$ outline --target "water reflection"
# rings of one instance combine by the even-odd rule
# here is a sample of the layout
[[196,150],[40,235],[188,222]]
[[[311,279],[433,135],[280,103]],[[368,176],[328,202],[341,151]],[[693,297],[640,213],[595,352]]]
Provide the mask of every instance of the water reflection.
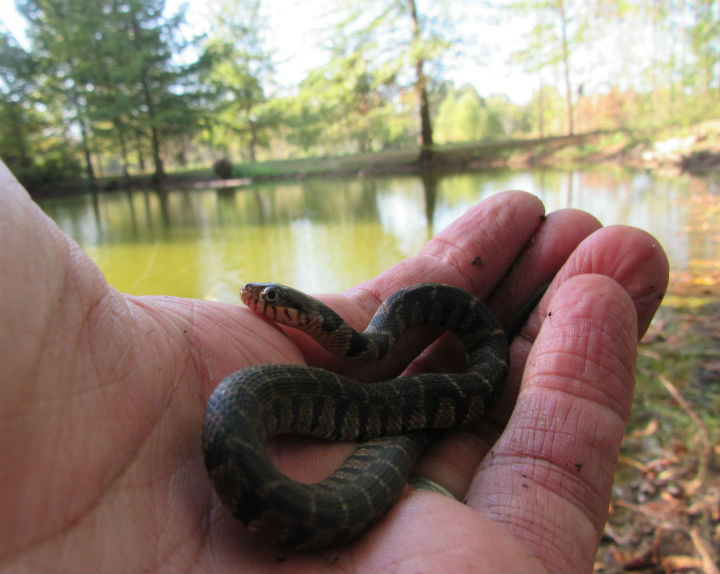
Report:
[[717,220],[720,201],[717,183],[690,178],[656,179],[644,173],[620,171],[562,171],[540,170],[523,172],[500,171],[442,176],[338,179],[320,179],[231,189],[158,192],[139,190],[42,201],[42,208],[70,235],[83,246],[104,271],[109,282],[122,291],[138,294],[153,293],[237,301],[237,286],[245,280],[278,280],[312,291],[336,291],[366,279],[398,261],[417,252],[427,240],[479,200],[504,189],[524,189],[540,196],[549,211],[572,206],[589,211],[605,224],[627,224],[645,228],[661,240],[676,268],[685,269],[694,262],[716,262],[720,256]]

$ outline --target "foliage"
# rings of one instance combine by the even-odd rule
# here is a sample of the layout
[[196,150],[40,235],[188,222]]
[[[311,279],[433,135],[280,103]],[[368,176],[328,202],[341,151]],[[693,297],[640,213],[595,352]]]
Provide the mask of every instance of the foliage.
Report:
[[0,104],[0,123],[4,128],[4,136],[0,142],[0,155],[11,165],[15,165],[19,178],[25,178],[33,168],[33,163],[29,148],[29,138],[41,129],[41,121],[32,113],[31,100],[34,88],[33,81],[35,63],[30,54],[24,51],[8,33],[3,31],[0,35],[0,89],[2,93],[2,100]]
[[[167,163],[174,167],[209,165],[221,158],[251,162],[257,159],[381,151],[456,142],[551,136],[565,133],[628,128],[645,134],[666,126],[685,126],[720,115],[720,34],[717,27],[717,3],[699,0],[677,3],[624,0],[612,3],[574,0],[505,0],[481,9],[471,2],[431,2],[420,0],[356,0],[327,8],[327,32],[319,37],[327,54],[326,64],[309,71],[297,87],[283,89],[275,84],[275,55],[265,47],[269,23],[260,0],[214,0],[205,7],[212,26],[204,36],[187,38],[184,11],[169,15],[164,0],[101,0],[81,3],[73,0],[17,0],[17,8],[27,21],[28,44],[21,45],[11,33],[0,29],[0,154],[25,183],[76,176],[82,170],[91,184],[98,175],[153,172],[161,180]],[[474,38],[466,20],[479,13],[513,33],[509,73],[521,68],[537,77],[536,87],[528,90],[528,103],[517,104],[487,85],[454,85],[450,78],[453,67],[478,60],[486,51],[482,38]]]
[[420,11],[416,0],[389,1],[385,0],[356,0],[346,3],[342,19],[331,40],[331,69],[348,65],[352,71],[356,63],[361,63],[362,68],[348,86],[347,96],[355,96],[356,105],[352,111],[358,124],[357,143],[361,151],[369,151],[373,138],[371,122],[385,118],[382,108],[391,111],[396,97],[403,92],[413,92],[418,120],[418,143],[424,150],[433,146],[433,131],[429,95],[431,80],[427,73],[431,66],[439,66],[451,43],[448,39],[452,26],[450,5],[444,2],[437,2],[424,7],[424,12]]
[[530,43],[513,54],[516,61],[520,63],[529,71],[538,73],[548,66],[561,66],[566,108],[566,129],[568,134],[574,133],[573,86],[571,64],[571,54],[576,53],[587,41],[587,35],[589,28],[589,20],[592,16],[592,8],[589,10],[579,2],[570,0],[517,0],[509,6],[512,10],[524,12],[531,10],[536,18],[530,37]]
[[50,114],[41,112],[38,79],[39,61],[30,53],[24,50],[8,32],[0,31],[0,108],[0,124],[3,128],[3,136],[0,140],[0,155],[14,170],[16,176],[26,185],[31,186],[50,181],[74,178],[79,174],[80,167],[72,152],[74,145],[62,130],[57,129],[48,121]]
[[67,122],[71,134],[78,134],[88,177],[93,181],[96,169],[92,158],[99,150],[121,154],[125,171],[128,167],[128,151],[132,141],[139,158],[146,151],[149,141],[157,178],[163,177],[162,138],[194,133],[197,117],[194,107],[196,95],[192,88],[195,64],[178,65],[172,60],[187,47],[177,34],[182,23],[182,13],[169,18],[163,16],[164,4],[162,0],[145,1],[135,0],[80,3],[69,0],[21,0],[17,7],[29,22],[28,33],[38,65],[38,98],[50,109],[55,109],[63,122]]
[[314,150],[321,153],[331,153],[340,150],[347,152],[365,152],[397,146],[398,141],[407,145],[410,117],[400,109],[401,101],[393,102],[394,79],[396,71],[392,66],[374,67],[367,53],[373,48],[368,44],[356,49],[350,47],[347,42],[341,42],[334,48],[335,54],[326,67],[311,71],[307,78],[301,83],[297,96],[292,103],[288,120],[292,129],[287,135],[289,140],[307,151]]
[[245,142],[246,155],[250,161],[255,161],[258,147],[269,147],[271,130],[276,128],[279,118],[273,107],[269,105],[266,90],[272,78],[273,70],[271,54],[264,49],[261,34],[264,25],[261,17],[259,0],[218,0],[207,5],[212,14],[214,35],[206,41],[204,57],[209,64],[202,78],[208,85],[214,98],[207,107],[210,114],[207,129],[207,141],[225,156],[241,152],[237,143]]
[[444,98],[439,107],[436,120],[436,138],[439,143],[446,143],[479,140],[486,137],[486,128],[488,121],[486,108],[473,86],[465,86],[457,91],[452,91]]
[[438,143],[443,143],[506,139],[530,133],[531,128],[530,107],[516,105],[503,95],[495,94],[482,99],[472,86],[463,86],[459,91],[450,90],[440,104],[436,120]]

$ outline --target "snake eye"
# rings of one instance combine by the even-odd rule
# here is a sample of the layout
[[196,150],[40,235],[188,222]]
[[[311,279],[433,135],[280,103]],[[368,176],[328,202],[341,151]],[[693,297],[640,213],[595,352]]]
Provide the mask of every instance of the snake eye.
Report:
[[268,301],[274,301],[278,296],[278,291],[276,287],[267,287],[263,292],[263,298]]

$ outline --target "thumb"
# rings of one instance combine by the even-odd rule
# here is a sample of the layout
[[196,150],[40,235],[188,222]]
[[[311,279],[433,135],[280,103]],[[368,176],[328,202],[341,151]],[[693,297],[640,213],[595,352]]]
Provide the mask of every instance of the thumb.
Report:
[[637,340],[637,318],[634,304],[625,290],[611,278],[600,275],[578,275],[561,284],[551,302],[545,320],[528,358],[516,407],[504,433],[483,463],[468,492],[467,503],[505,525],[549,571],[590,571],[606,518],[617,459],[631,405],[634,384]]

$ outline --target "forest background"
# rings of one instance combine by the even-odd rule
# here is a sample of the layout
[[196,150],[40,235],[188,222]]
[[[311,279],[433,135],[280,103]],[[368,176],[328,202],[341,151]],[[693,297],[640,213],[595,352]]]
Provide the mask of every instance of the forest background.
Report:
[[[150,173],[161,181],[167,172],[206,168],[224,157],[234,163],[412,149],[430,150],[445,145],[619,130],[647,139],[664,128],[681,129],[720,115],[720,8],[713,0],[660,1],[636,0],[504,0],[497,2],[423,2],[419,0],[357,0],[334,3],[318,14],[310,33],[322,61],[291,86],[277,71],[283,64],[267,41],[273,16],[261,0],[216,0],[203,4],[202,26],[194,6],[188,19],[188,5],[166,4],[165,0],[17,0],[16,9],[25,26],[0,27],[0,156],[30,190],[46,183],[83,178],[93,184],[99,177]],[[482,69],[491,60],[502,63],[508,72],[528,79],[523,98],[510,97],[482,80]],[[501,31],[502,45],[497,45],[497,35],[477,35],[489,27]]]

